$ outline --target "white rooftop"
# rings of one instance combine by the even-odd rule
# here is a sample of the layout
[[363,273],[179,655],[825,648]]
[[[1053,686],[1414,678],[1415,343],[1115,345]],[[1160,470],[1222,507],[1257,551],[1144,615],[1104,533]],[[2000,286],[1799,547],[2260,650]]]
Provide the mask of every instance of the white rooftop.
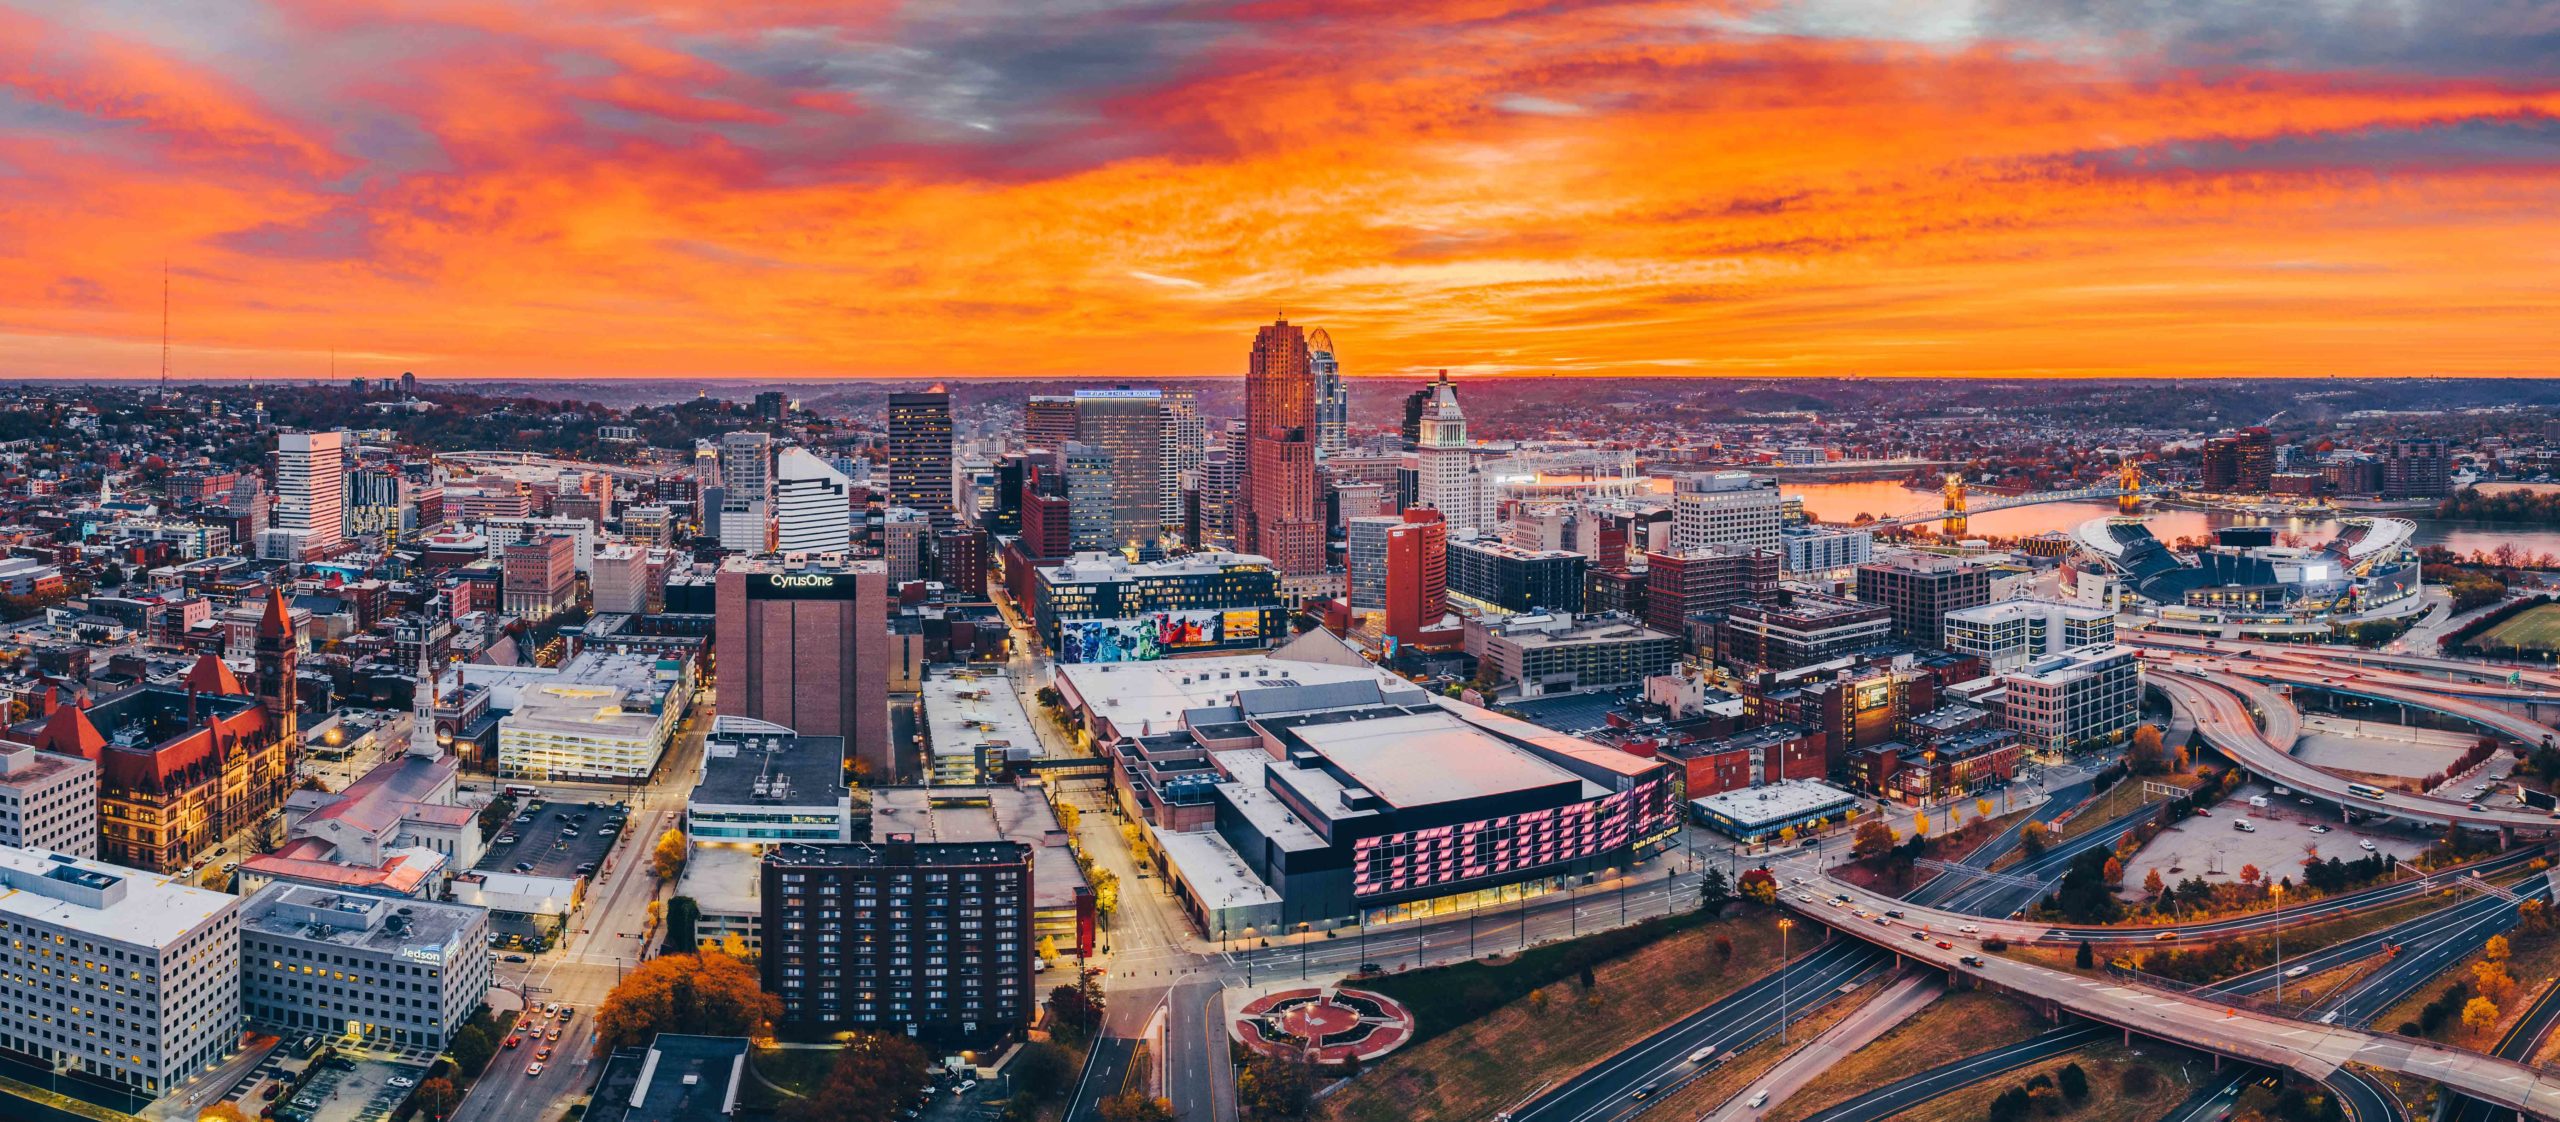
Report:
[[921,709],[929,742],[935,755],[975,756],[977,747],[998,745],[1014,749],[1017,754],[1040,756],[1042,747],[1012,679],[1000,670],[956,670],[937,673],[920,683]]
[[8,890],[0,896],[0,912],[130,945],[165,947],[218,914],[238,906],[241,898],[190,886],[174,877],[36,849],[0,845],[0,881]]
[[1079,700],[1091,713],[1106,720],[1122,735],[1149,735],[1178,729],[1181,714],[1189,709],[1233,705],[1238,691],[1291,683],[1312,684],[1359,681],[1376,682],[1383,686],[1410,685],[1392,674],[1371,664],[1346,665],[1292,660],[1254,655],[1133,662],[1069,664],[1056,667],[1058,687]]
[[1581,785],[1579,777],[1437,709],[1428,712],[1295,726],[1294,732],[1365,790],[1396,808],[1413,808],[1566,783]]
[[1851,792],[1813,780],[1791,780],[1765,786],[1729,791],[1693,800],[1692,805],[1743,825],[1783,821],[1814,814],[1840,805],[1857,803],[1858,797]]
[[1212,831],[1187,832],[1159,831],[1155,834],[1157,847],[1207,909],[1216,910],[1279,904],[1280,895],[1261,880],[1221,836]]

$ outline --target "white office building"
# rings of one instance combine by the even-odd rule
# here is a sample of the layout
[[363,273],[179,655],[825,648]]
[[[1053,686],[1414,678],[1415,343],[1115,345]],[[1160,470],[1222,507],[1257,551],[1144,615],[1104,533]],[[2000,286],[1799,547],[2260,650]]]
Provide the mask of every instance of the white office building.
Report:
[[164,875],[31,848],[0,847],[0,964],[9,984],[0,1013],[0,1046],[133,1088],[152,1099],[222,1063],[239,1044],[241,1019],[240,898],[187,886]]
[[42,849],[84,858],[95,858],[99,841],[99,765],[83,757],[42,751],[22,745],[0,746],[0,845]]
[[343,892],[306,885],[279,882],[267,885],[241,903],[242,1000],[251,1019],[289,1032],[317,1032],[331,1037],[352,1036],[369,1046],[440,1050],[483,1000],[491,985],[486,908]]
[[648,652],[612,653],[589,650],[555,671],[528,675],[506,687],[493,687],[493,696],[506,693],[513,706],[499,722],[498,769],[502,776],[537,780],[568,779],[634,780],[647,778],[665,750],[694,690],[694,670],[690,660],[662,659]]
[[783,553],[843,553],[850,549],[852,531],[849,481],[841,472],[802,447],[785,448],[776,460],[774,472],[774,495],[776,526],[776,551]]
[[1726,544],[1752,548],[1781,546],[1781,496],[1774,480],[1738,471],[1688,474],[1678,478],[1673,495],[1674,550],[1686,553]]
[[294,531],[303,550],[323,554],[341,543],[344,535],[345,434],[338,432],[291,432],[279,434],[276,469],[278,498],[273,517],[273,529]]
[[500,516],[487,518],[482,526],[488,545],[488,555],[492,560],[502,559],[505,548],[557,534],[569,536],[573,541],[573,567],[580,573],[592,572],[596,547],[596,530],[594,524],[582,518],[551,516]]
[[2012,599],[1951,611],[1944,616],[1945,642],[1948,649],[1985,658],[1995,670],[2005,670],[2081,648],[2113,644],[2115,637],[2115,613],[2103,607],[2037,599]]
[[1809,527],[1787,527],[1781,530],[1785,554],[1783,564],[1784,572],[1791,575],[1824,573],[1850,569],[1867,562],[1873,558],[1873,532],[1864,529],[1832,530]]

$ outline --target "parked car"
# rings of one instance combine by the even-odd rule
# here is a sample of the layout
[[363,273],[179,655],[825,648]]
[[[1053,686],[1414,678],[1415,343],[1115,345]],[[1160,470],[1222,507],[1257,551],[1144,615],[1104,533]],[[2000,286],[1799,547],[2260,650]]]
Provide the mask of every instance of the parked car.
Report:
[[528,961],[526,956],[519,954],[510,954],[503,957],[504,961],[512,963],[523,963]]
[[408,1076],[394,1075],[385,1080],[386,1086],[394,1088],[412,1088],[416,1086],[416,1080]]

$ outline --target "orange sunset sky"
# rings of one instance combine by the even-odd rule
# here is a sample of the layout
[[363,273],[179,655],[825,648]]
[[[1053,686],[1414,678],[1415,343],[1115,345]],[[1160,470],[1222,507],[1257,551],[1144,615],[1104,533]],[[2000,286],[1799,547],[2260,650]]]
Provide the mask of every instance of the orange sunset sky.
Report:
[[316,377],[413,370],[426,377],[1238,375],[1253,325],[1279,311],[1332,332],[1348,372],[1579,375],[2550,375],[2560,363],[2560,5],[2542,0],[2224,4],[2041,0],[1671,3],[1556,0],[953,0],[937,3],[392,0],[0,0],[0,377],[157,377],[164,259],[172,280],[178,377]]

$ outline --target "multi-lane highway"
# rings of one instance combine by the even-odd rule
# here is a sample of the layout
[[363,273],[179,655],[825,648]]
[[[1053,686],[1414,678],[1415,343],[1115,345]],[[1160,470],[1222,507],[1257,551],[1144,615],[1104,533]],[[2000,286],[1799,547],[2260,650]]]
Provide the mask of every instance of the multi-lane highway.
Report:
[[[2425,1043],[2259,1013],[2197,995],[2110,979],[2088,978],[1996,955],[1977,955],[1978,966],[1957,962],[1974,951],[1945,938],[1908,939],[1914,925],[1951,931],[1967,917],[1933,910],[1881,928],[1845,910],[1789,895],[1787,906],[1825,925],[1891,949],[1910,959],[2042,1000],[2087,1019],[2255,1063],[2291,1068],[2313,1079],[2325,1079],[2350,1061],[2431,1079],[2457,1091],[2544,1117],[2560,1116],[2560,1080],[2522,1064]],[[1849,895],[1855,904],[1877,911],[1904,904],[1822,876],[1811,886],[1820,893]]]
[[1790,1023],[1840,995],[1842,987],[1879,978],[1892,964],[1893,957],[1857,940],[1836,938],[1792,961],[1786,968],[1751,983],[1536,1098],[1510,1115],[1511,1122],[1604,1122],[1634,1113],[1647,1105],[1633,1096],[1638,1089],[1650,1086],[1660,1089],[1700,1069],[1689,1058],[1702,1048],[1713,1048],[1707,1063],[1777,1034],[1782,1012]]

